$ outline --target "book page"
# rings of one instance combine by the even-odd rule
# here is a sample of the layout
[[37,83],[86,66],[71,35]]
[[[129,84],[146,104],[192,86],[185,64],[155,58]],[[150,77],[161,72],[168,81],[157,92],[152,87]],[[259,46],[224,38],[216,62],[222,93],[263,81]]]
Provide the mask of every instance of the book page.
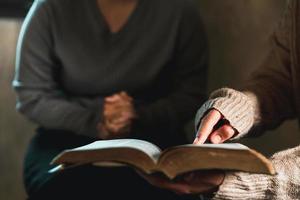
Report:
[[121,148],[131,148],[139,150],[145,153],[155,160],[156,161],[161,152],[161,149],[157,146],[149,142],[141,140],[133,139],[116,139],[114,140],[105,140],[97,141],[87,145],[70,150],[73,151],[80,151],[93,150],[102,149]]
[[242,144],[238,143],[228,143],[216,144],[204,143],[206,144],[201,144],[197,145],[193,144],[188,144],[176,146],[170,148],[165,150],[163,153],[163,154],[167,154],[168,153],[174,149],[183,148],[195,148],[199,149],[203,148],[208,149],[206,148],[216,149],[233,150],[250,150],[249,147],[246,146]]
[[172,147],[163,152],[159,160],[159,167],[168,177],[172,179],[178,175],[188,172],[198,170],[218,169],[225,170],[233,170],[249,172],[254,173],[258,173],[273,174],[274,170],[270,161],[265,157],[261,154],[251,149],[244,145],[237,143],[226,143],[224,144],[206,144],[196,145],[190,144]]
[[208,144],[194,145],[191,146],[197,146],[211,148],[229,149],[234,150],[248,150],[250,149],[246,146],[242,144],[238,143],[224,143],[220,144]]
[[[249,147],[239,143],[230,143],[214,144],[204,143],[206,144],[201,144],[197,145],[193,144],[188,144],[176,146],[172,147],[167,149],[162,152],[159,159],[164,159],[164,157],[168,156],[171,154],[177,154],[178,152],[178,150],[185,152],[188,150],[186,149],[194,149],[198,151],[199,150],[203,151],[204,150],[206,151],[205,149],[209,150],[210,149],[214,151],[215,150],[231,150],[242,151],[240,150],[248,151],[250,150]],[[201,150],[202,148],[203,150]]]

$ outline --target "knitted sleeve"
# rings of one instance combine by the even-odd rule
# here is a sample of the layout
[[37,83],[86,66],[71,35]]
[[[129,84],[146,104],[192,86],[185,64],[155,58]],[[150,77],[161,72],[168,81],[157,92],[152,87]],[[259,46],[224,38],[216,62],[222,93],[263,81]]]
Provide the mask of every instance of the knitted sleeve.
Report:
[[244,136],[256,124],[260,126],[260,130],[273,129],[280,125],[285,119],[295,118],[296,114],[296,108],[293,96],[293,78],[291,66],[291,57],[290,53],[292,48],[292,31],[293,13],[295,13],[296,1],[290,1],[287,11],[279,25],[271,38],[272,47],[268,55],[262,65],[252,74],[247,82],[242,88],[242,92],[227,88],[223,88],[216,91],[211,95],[209,100],[200,108],[196,116],[195,124],[197,129],[202,118],[208,110],[213,108],[219,110],[235,129],[239,132],[238,137]]
[[236,200],[240,199],[247,200],[253,199],[260,200],[272,200],[277,199],[284,200],[299,199],[300,191],[300,147],[299,145],[298,147],[280,152],[274,155],[271,159],[274,165],[277,172],[276,176],[257,174],[252,174],[240,172],[228,172],[223,183],[216,194],[214,194],[213,200],[222,200],[229,199]]
[[222,88],[217,90],[211,94],[210,99],[198,110],[195,121],[195,128],[197,129],[200,122],[202,118],[209,109],[215,109],[219,111],[224,117],[226,119],[230,122],[231,126],[235,128],[239,133],[236,139],[244,136],[250,129],[254,124],[259,122],[259,110],[257,104],[257,100],[255,95],[249,92],[243,93],[233,89],[227,88]]
[[[204,104],[198,112],[196,119],[196,125],[198,125],[202,118],[209,109],[214,108],[220,111],[226,119],[228,119],[232,126],[238,130],[240,137],[246,134],[255,124],[259,124],[265,129],[274,128],[286,119],[295,117],[295,103],[293,100],[293,87],[292,83],[293,79],[291,72],[291,60],[290,55],[292,39],[291,34],[294,9],[297,1],[290,1],[288,11],[285,15],[284,19],[275,33],[272,38],[273,47],[262,67],[253,74],[242,92],[226,88],[218,90],[212,94],[210,100]],[[267,199],[280,199],[284,200],[295,199],[299,199],[300,191],[300,145],[298,147],[277,153],[271,159],[275,167],[277,174],[274,176],[259,174],[253,174],[241,172],[227,172],[225,179],[212,199],[216,200],[231,199],[235,200],[240,199],[247,200],[254,199],[258,200]]]

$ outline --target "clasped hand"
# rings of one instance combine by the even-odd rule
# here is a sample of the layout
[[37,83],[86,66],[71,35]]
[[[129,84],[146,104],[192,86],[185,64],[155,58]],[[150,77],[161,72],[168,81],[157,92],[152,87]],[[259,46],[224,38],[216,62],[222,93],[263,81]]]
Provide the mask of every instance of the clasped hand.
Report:
[[132,125],[133,119],[137,118],[133,103],[133,98],[129,96],[126,92],[121,92],[105,98],[103,108],[103,114],[101,122],[100,122],[97,127],[99,134],[100,139],[108,139],[123,138],[128,136],[130,132]]

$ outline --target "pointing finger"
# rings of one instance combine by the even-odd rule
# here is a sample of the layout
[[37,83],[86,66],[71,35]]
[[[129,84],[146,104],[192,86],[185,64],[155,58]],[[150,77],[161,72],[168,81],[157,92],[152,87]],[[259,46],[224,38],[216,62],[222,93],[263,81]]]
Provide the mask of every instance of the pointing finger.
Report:
[[214,127],[222,117],[221,113],[218,111],[214,109],[213,109],[203,118],[199,127],[199,129],[197,133],[196,138],[194,142],[194,144],[203,144],[207,139],[212,132],[214,128]]

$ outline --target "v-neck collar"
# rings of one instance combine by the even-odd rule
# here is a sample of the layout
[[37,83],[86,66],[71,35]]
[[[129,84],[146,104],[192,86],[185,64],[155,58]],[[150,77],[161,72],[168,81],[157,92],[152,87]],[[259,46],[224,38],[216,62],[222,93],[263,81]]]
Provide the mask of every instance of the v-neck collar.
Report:
[[97,4],[97,0],[90,0],[91,2],[90,1],[91,8],[95,17],[95,19],[97,22],[102,28],[101,27],[102,31],[101,32],[113,38],[115,37],[119,37],[121,35],[125,32],[127,32],[130,27],[134,22],[139,14],[144,0],[138,0],[137,5],[129,16],[127,20],[118,32],[112,32],[109,27],[109,26],[106,21],[104,16],[100,9],[99,9]]

